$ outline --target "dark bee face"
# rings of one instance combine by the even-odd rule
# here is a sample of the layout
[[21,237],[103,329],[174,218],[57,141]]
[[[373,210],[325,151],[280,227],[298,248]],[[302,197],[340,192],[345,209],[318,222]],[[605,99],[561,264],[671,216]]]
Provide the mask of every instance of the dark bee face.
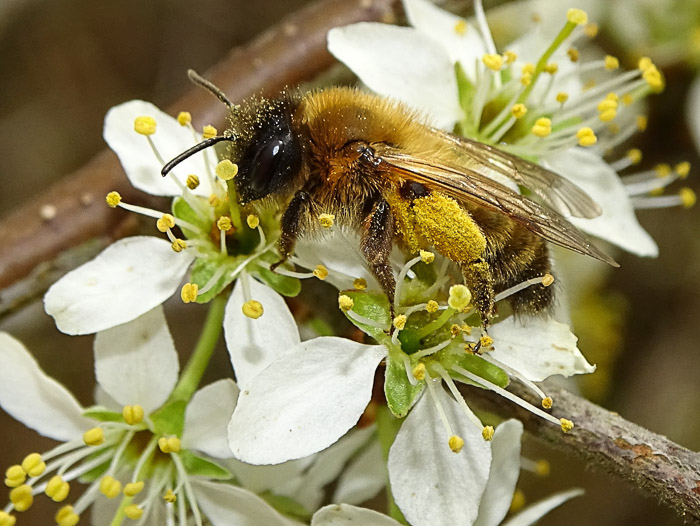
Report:
[[237,163],[239,170],[236,180],[240,199],[243,204],[260,199],[278,191],[291,183],[300,170],[302,156],[302,150],[297,135],[293,132],[291,119],[290,102],[284,101],[273,104],[260,104],[251,133],[240,147]]

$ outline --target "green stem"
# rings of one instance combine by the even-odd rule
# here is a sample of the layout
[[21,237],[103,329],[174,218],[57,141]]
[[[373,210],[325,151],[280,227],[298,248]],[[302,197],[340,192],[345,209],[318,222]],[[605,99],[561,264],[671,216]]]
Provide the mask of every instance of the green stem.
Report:
[[[393,415],[387,406],[381,405],[378,409],[376,422],[378,438],[385,463],[387,463],[390,448],[393,443],[401,425],[402,421]],[[394,500],[390,483],[387,476],[386,490],[388,505],[388,514],[394,519],[403,524],[408,524],[400,509],[399,509]]]
[[198,386],[207,367],[218,340],[223,327],[222,323],[227,299],[227,295],[221,293],[212,300],[203,328],[196,346],[185,367],[176,386],[170,396],[168,402],[182,401],[187,402],[191,399]]

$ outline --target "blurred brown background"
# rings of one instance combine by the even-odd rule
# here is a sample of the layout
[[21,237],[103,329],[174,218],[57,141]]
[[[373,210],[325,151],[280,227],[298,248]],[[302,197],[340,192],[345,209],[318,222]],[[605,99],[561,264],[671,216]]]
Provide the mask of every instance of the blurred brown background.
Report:
[[[17,0],[0,5],[0,160],[0,219],[28,198],[39,194],[48,184],[83,164],[102,147],[102,120],[109,107],[129,99],[143,98],[163,107],[176,99],[187,87],[186,68],[204,71],[234,46],[246,41],[305,2],[301,0],[209,0],[205,3],[180,0],[101,2],[74,0],[43,2]],[[584,352],[602,367],[582,389],[604,406],[691,449],[700,450],[700,356],[697,339],[700,304],[700,243],[698,235],[700,208],[642,211],[639,219],[659,243],[661,256],[653,261],[624,255],[619,258],[622,268],[609,274],[603,300],[621,314],[619,348],[612,354],[590,318],[580,318],[578,332]],[[521,480],[529,501],[572,486],[585,487],[588,493],[545,518],[541,524],[572,524],[604,526],[622,524],[684,524],[681,519],[617,481],[570,458],[543,448],[530,438],[525,452],[532,458],[548,458],[552,464],[552,476],[541,480],[525,472]],[[69,337],[58,333],[38,302],[0,321],[0,329],[11,332],[31,349],[46,372],[63,382],[86,405],[92,402],[93,379],[91,337]],[[700,163],[686,127],[683,100],[693,73],[681,65],[665,71],[669,86],[662,95],[652,98],[650,128],[633,143],[646,153],[645,166],[688,159],[694,166],[689,184],[697,191]],[[30,452],[48,450],[52,443],[0,413],[0,466],[3,470]],[[167,306],[177,346],[186,356],[194,339],[189,327],[195,327],[203,309],[172,302]],[[46,524],[57,508],[40,497],[31,510],[20,516],[19,524]],[[231,370],[223,348],[211,369],[223,374]]]

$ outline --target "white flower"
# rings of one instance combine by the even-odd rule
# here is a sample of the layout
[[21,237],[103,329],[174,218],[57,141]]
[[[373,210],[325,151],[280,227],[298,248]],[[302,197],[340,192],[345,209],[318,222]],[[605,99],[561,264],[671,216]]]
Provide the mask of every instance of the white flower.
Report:
[[[577,52],[566,48],[583,33],[577,26],[585,23],[585,12],[572,9],[563,28],[551,42],[546,39],[543,31],[533,30],[498,55],[484,17],[478,17],[475,25],[442,10],[426,0],[403,0],[411,27],[406,28],[376,23],[360,23],[331,30],[328,35],[328,49],[338,58],[349,66],[371,90],[403,101],[426,115],[440,128],[498,146],[518,155],[537,160],[583,188],[602,207],[603,215],[593,220],[570,218],[571,222],[583,230],[641,256],[656,256],[658,251],[656,244],[637,222],[627,189],[611,166],[601,159],[603,154],[636,131],[637,124],[629,115],[628,106],[651,91],[661,89],[663,80],[651,61],[640,63],[640,70],[614,75],[610,72],[619,66],[613,57],[585,63],[579,61]],[[594,87],[587,90],[583,78],[596,72],[605,77]],[[475,7],[478,15],[482,9],[479,2]]]

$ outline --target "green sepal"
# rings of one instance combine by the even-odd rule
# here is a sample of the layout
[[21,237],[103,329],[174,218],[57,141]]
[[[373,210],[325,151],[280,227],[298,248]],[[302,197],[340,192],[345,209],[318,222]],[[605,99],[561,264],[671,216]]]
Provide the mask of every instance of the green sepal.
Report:
[[221,480],[227,480],[232,478],[231,472],[214,462],[196,455],[188,450],[181,450],[179,454],[187,474],[195,476],[202,476],[210,479]]
[[[203,232],[208,233],[211,229],[212,225],[210,221],[194,211],[188,202],[181,197],[177,197],[173,200],[172,207],[172,212],[175,217],[199,227]],[[200,237],[197,233],[187,229],[181,228],[186,238],[190,239]]]
[[122,414],[114,411],[109,410],[101,406],[93,406],[86,409],[82,414],[84,417],[92,419],[101,422],[123,422]]
[[[206,258],[197,258],[194,263],[190,275],[190,281],[201,288],[207,283],[223,264],[230,266],[232,271],[235,267],[236,261],[229,258],[224,257],[213,260]],[[213,287],[206,292],[197,296],[196,303],[207,303],[222,292],[226,286],[232,282],[234,278],[230,276],[231,272],[224,272]]]
[[385,376],[384,391],[388,406],[394,416],[401,418],[405,417],[416,401],[425,386],[424,382],[418,382],[415,386],[408,381],[406,369],[398,354],[402,351],[397,350],[390,352],[387,361]]
[[[295,297],[301,292],[301,281],[297,278],[282,275],[259,265],[255,265],[248,270],[258,277],[258,278],[280,294],[287,297]],[[273,253],[269,252],[262,255],[259,259],[272,264],[276,262],[279,258]]]
[[[497,366],[488,362],[477,355],[463,353],[455,359],[454,364],[460,366],[478,376],[485,379],[498,386],[504,388],[508,386],[509,382],[509,378],[506,372]],[[456,371],[452,370],[450,374],[460,381],[474,385],[476,384],[460,375]]]
[[157,435],[169,435],[182,436],[184,428],[184,422],[185,410],[187,405],[187,401],[181,400],[174,400],[165,404],[150,415],[150,419],[153,424],[153,432]]
[[352,299],[354,303],[352,311],[364,317],[372,320],[380,324],[382,328],[367,325],[356,321],[345,313],[349,320],[360,329],[367,334],[378,340],[383,340],[386,336],[385,331],[389,330],[392,321],[390,305],[386,295],[382,293],[352,290],[341,291],[341,295],[346,295]]
[[289,497],[275,494],[269,492],[265,492],[258,495],[267,503],[280,513],[290,518],[298,520],[307,523],[310,521],[312,514],[303,506],[295,500]]

